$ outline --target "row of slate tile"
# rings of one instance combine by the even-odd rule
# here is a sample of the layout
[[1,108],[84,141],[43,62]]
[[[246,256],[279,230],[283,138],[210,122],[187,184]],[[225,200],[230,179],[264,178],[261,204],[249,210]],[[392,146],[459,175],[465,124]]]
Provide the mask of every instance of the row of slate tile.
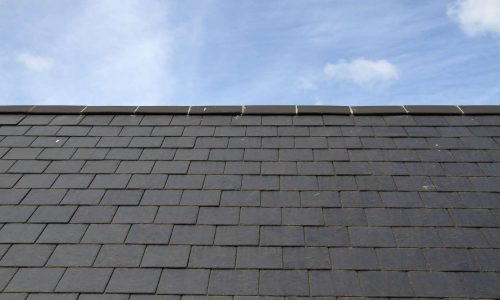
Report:
[[333,248],[319,247],[253,247],[242,245],[237,247],[221,246],[151,245],[95,245],[91,244],[67,245],[16,244],[11,246],[0,259],[0,267],[85,267],[108,268],[138,267],[210,269],[273,269],[334,270],[370,270],[403,271],[421,270],[436,271],[500,271],[500,249],[435,248],[357,248],[337,247]]
[[179,174],[202,175],[312,175],[361,175],[426,176],[491,177],[500,176],[500,163],[496,162],[485,163],[465,162],[356,162],[304,161],[300,162],[290,161],[271,162],[249,161],[242,162],[222,161],[122,161],[117,160],[101,161],[88,161],[82,160],[60,161],[30,160],[2,160],[0,164],[0,171],[7,174],[70,174],[74,173],[87,174]]
[[90,292],[131,293],[226,295],[330,296],[386,296],[412,297],[416,292],[420,296],[441,297],[445,296],[494,297],[500,296],[496,287],[500,281],[494,273],[450,272],[426,272],[422,271],[402,272],[374,271],[316,271],[294,270],[254,270],[158,269],[120,268],[116,269],[54,268],[3,269],[7,278],[13,277],[5,288],[5,292],[82,292]]
[[[184,245],[212,245],[216,243],[222,245],[236,245],[240,243],[244,245],[277,246],[315,246],[368,247],[416,247],[420,248],[432,247],[460,248],[464,247],[483,248],[500,248],[500,233],[497,228],[477,227],[393,227],[358,226],[345,227],[340,226],[219,226],[207,225],[135,224],[131,225],[109,224],[94,224],[89,226],[87,235],[84,239],[93,243],[159,244]],[[82,225],[72,224],[66,227],[51,225],[11,223],[2,226],[0,230],[0,244],[19,244],[58,240],[72,242],[76,241],[71,234],[81,234]],[[52,236],[59,233],[63,234],[59,237]]]
[[172,205],[203,206],[282,207],[341,207],[418,208],[500,208],[500,194],[494,192],[490,193],[482,192],[378,192],[343,192],[319,190],[313,191],[229,191],[207,190],[124,190],[79,189],[0,189],[0,205],[85,205],[96,205],[100,204],[105,206],[128,205]]
[[161,136],[172,137],[271,137],[279,136],[286,137],[368,137],[372,136],[379,137],[459,137],[463,138],[472,137],[498,137],[499,126],[451,126],[446,126],[329,126],[2,126],[0,130],[0,136],[20,136],[19,142],[27,143],[34,140],[35,136],[46,137],[56,136],[63,137],[73,136],[80,137],[155,137]]
[[272,115],[265,116],[253,115],[206,115],[202,116],[162,115],[118,115],[114,114],[102,115],[57,115],[53,114],[39,115],[0,115],[0,125],[53,125],[57,126],[70,125],[115,125],[119,126],[128,125],[160,126],[171,125],[192,125],[215,126],[233,125],[240,126],[278,125],[282,126],[297,125],[317,126],[324,125],[337,125],[382,126],[386,125],[393,126],[445,126],[449,125],[462,126],[499,126],[498,116],[460,116],[446,115],[442,116],[422,115],[397,115],[363,116],[322,115],[312,116],[294,116]]
[[321,176],[301,175],[297,176],[255,175],[181,175],[147,174],[65,174],[61,175],[53,174],[0,174],[0,188],[15,188],[24,189],[28,188],[45,189],[51,188],[58,189],[72,188],[111,189],[164,189],[179,190],[188,189],[221,190],[271,190],[290,191],[301,190],[312,191],[319,190],[342,191],[469,191],[496,192],[500,183],[500,177],[417,176],[387,176],[383,175],[377,176],[362,175],[358,176]]
[[[379,226],[448,226],[471,227],[500,227],[500,209],[441,208],[368,208],[375,205],[370,198],[358,200],[354,198],[355,204],[350,206],[362,206],[366,208],[333,208],[340,205],[340,202],[334,203],[313,203],[312,207],[287,207],[283,208],[275,207],[252,207],[182,206],[78,206],[71,205],[55,206],[48,205],[36,206],[8,206],[0,205],[0,222],[7,223],[104,223],[127,224],[188,224],[211,225],[293,225],[316,226],[323,225],[356,226],[364,225]],[[258,227],[252,229],[258,237]],[[320,206],[332,208],[319,208]]]

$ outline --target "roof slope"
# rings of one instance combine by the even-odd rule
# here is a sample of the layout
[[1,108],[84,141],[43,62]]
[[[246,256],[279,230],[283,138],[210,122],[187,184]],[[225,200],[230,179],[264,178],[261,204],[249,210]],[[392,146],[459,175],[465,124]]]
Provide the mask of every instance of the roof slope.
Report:
[[[0,293],[0,299],[177,299],[181,296],[225,296],[219,299],[248,300],[243,296],[318,297],[359,297],[500,298],[500,115],[297,115],[128,115],[112,114],[101,115],[25,114],[0,114]],[[172,295],[168,298],[156,298],[151,294]]]

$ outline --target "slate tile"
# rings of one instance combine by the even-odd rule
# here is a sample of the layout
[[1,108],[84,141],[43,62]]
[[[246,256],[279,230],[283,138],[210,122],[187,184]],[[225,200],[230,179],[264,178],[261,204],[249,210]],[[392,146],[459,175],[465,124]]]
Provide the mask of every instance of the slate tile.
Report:
[[48,262],[47,261],[47,266],[53,266],[62,267],[73,266],[77,267],[86,266],[90,266],[92,265],[100,247],[99,245],[82,245],[77,244],[73,245],[58,245],[51,256]]
[[309,288],[307,272],[302,270],[263,270],[260,272],[259,285],[259,294],[264,295],[285,295],[304,296],[309,295]]
[[415,272],[409,272],[408,275],[414,289],[420,297],[460,297],[464,295],[463,285],[460,281],[458,274],[449,272],[446,273],[442,272],[428,272],[419,271]]
[[85,162],[86,161],[79,161],[77,160],[73,161],[52,161],[44,171],[46,173],[79,173]]
[[157,148],[161,147],[164,138],[162,137],[140,137],[134,136],[136,137],[133,137],[128,147],[140,148],[144,147],[151,148]]
[[[127,174],[97,174],[92,182],[90,186],[90,188],[97,188],[116,189],[125,188],[131,177],[131,175]],[[104,199],[106,199],[106,195],[105,194]]]
[[131,207],[133,206],[123,206],[118,208],[113,218],[113,223],[152,223],[156,215],[158,208],[153,206]]
[[228,148],[260,148],[262,144],[262,138],[258,137],[245,137],[241,136],[243,137],[230,137],[229,140],[228,144]]
[[6,292],[49,292],[53,291],[59,280],[64,272],[64,268],[21,268],[15,275],[4,290]]
[[330,251],[333,269],[336,270],[376,270],[380,269],[380,267],[375,250],[372,248],[331,248]]
[[116,212],[117,208],[114,206],[79,206],[74,214],[71,219],[71,223],[110,223],[114,216]]
[[64,175],[60,175],[52,186],[52,188],[87,188],[92,180],[94,175],[69,174],[62,174]]
[[130,180],[127,185],[127,189],[160,189],[164,187],[167,180],[167,175],[153,174],[141,175],[143,174],[133,174]]
[[305,248],[299,247],[283,247],[283,263],[285,269],[331,269],[330,256],[327,248],[323,247],[309,247]]
[[397,296],[408,297],[414,295],[414,293],[407,275],[405,272],[397,272],[375,271],[369,271],[365,272],[359,272],[359,278],[361,287],[366,295],[371,296]]
[[[135,160],[139,159],[143,149],[139,149],[129,148],[128,149],[122,148],[111,148],[107,154],[106,155],[106,159],[123,160]],[[128,146],[130,147],[133,145],[131,144]]]
[[139,160],[172,160],[174,156],[175,152],[175,149],[166,149],[146,148],[148,149],[143,149],[143,150],[139,158]]
[[153,127],[149,126],[124,126],[120,133],[120,136],[150,136],[152,131]]
[[142,198],[140,201],[141,205],[178,205],[181,199],[182,191],[170,190],[146,190],[143,194]]
[[449,227],[442,227],[436,229],[440,238],[442,242],[443,246],[448,247],[479,248],[483,248],[487,247],[488,243],[484,235],[480,233],[483,231],[478,228],[471,228]]
[[[105,190],[96,190],[87,189],[83,190],[69,190],[64,197],[61,202],[61,204],[69,204],[90,205],[94,205],[99,203],[104,195]],[[61,192],[63,191],[58,191]]]
[[0,189],[0,204],[4,205],[9,204],[19,204],[29,191],[28,189]]
[[81,224],[48,224],[45,228],[40,237],[38,238],[37,243],[56,243],[60,244],[65,243],[78,243],[81,239],[87,228],[87,225]]
[[431,270],[444,271],[473,271],[477,269],[472,257],[467,249],[441,249],[423,249],[424,254],[428,265]]
[[155,218],[155,223],[178,224],[195,224],[198,214],[198,207],[194,206],[161,206],[158,210],[158,212]]
[[50,163],[46,161],[30,160],[19,160],[14,163],[14,165],[9,169],[9,173],[41,173],[46,169],[49,164]]
[[277,136],[277,127],[275,126],[253,126],[251,127],[247,127],[246,134],[246,136]]
[[212,225],[210,224],[226,225],[237,224],[239,219],[239,208],[233,207],[201,207],[199,213],[197,223],[200,224],[205,224]]
[[236,268],[245,269],[279,269],[283,267],[282,260],[282,247],[243,247],[241,246],[237,248]]
[[9,249],[0,261],[0,267],[40,267],[44,266],[47,261],[54,250],[55,246],[51,245],[44,245],[22,244],[13,244]]
[[260,191],[223,191],[221,196],[220,205],[223,206],[260,206]]
[[396,240],[399,247],[417,247],[421,248],[426,247],[438,247],[443,246],[435,228],[429,227],[400,227],[398,228],[393,228],[393,232]]
[[39,159],[43,158],[44,159],[69,159],[69,158],[81,160],[85,160],[98,159],[100,160],[105,158],[109,151],[109,148],[78,148],[75,152],[75,148],[66,148],[62,149],[47,149],[37,158]]
[[113,270],[109,268],[68,268],[61,279],[56,288],[56,292],[71,292],[100,293],[104,292],[106,285],[108,281],[111,276]]
[[262,148],[267,149],[276,149],[289,148],[293,148],[294,146],[294,138],[292,137],[262,137]]
[[376,251],[378,259],[380,263],[381,268],[385,270],[423,270],[427,268],[426,261],[422,252],[420,249],[406,248],[377,248]]
[[240,215],[240,223],[246,225],[281,225],[281,208],[251,207],[242,207]]
[[36,159],[42,151],[44,149],[40,148],[11,148],[3,157],[3,159]]
[[100,250],[94,263],[94,266],[99,267],[138,267],[141,261],[144,252],[145,246],[137,245],[103,245]]
[[32,189],[24,199],[22,202],[23,205],[29,204],[46,205],[57,204],[61,202],[66,193],[66,189],[55,190],[57,189]]
[[163,141],[162,148],[190,148],[194,147],[196,138],[194,137],[166,137]]
[[303,228],[298,226],[262,226],[260,234],[260,244],[264,246],[304,246],[304,239]]
[[243,175],[241,186],[241,190],[278,190],[279,188],[280,180],[278,176],[269,176],[249,175]]
[[319,190],[329,190],[342,191],[357,190],[357,186],[355,180],[353,176],[319,176],[318,179]]
[[153,167],[154,163],[154,161],[122,161],[116,171],[118,173],[150,173]]
[[192,246],[191,253],[189,259],[189,267],[194,268],[233,268],[235,263],[236,253],[236,247],[204,246]]
[[326,225],[353,226],[362,226],[367,224],[366,217],[363,209],[359,208],[332,208],[330,209],[323,209],[324,219]]
[[224,173],[227,174],[260,174],[260,162],[226,162],[225,165]]
[[[203,189],[215,189],[232,190],[236,190],[242,188],[242,180],[240,175],[206,175],[205,180],[203,184]],[[196,175],[191,175],[194,176]]]
[[[25,174],[17,181],[18,176],[17,178],[16,176],[14,183],[16,180],[17,182],[16,186],[15,184],[15,188],[50,188],[56,179],[57,175],[53,174]],[[10,181],[8,178],[6,181]]]
[[179,268],[183,268],[187,267],[189,255],[190,255],[190,246],[159,246],[149,245],[146,249],[143,256],[141,264],[142,267],[164,267]]
[[195,148],[208,148],[206,149],[215,148],[227,148],[228,144],[228,138],[226,137],[198,137],[195,144]]
[[391,191],[395,189],[395,185],[393,180],[391,176],[356,176],[355,179],[359,190],[366,190],[373,191],[371,190],[386,191]]
[[297,175],[297,164],[294,162],[262,162],[261,165],[261,174],[266,175]]
[[30,217],[35,210],[36,206],[2,206],[4,205],[0,206],[0,223],[22,222],[26,222]]
[[500,271],[500,249],[471,249],[470,251],[472,255],[480,270],[485,271]]
[[210,149],[210,153],[207,160],[228,161],[238,161],[243,160],[243,149]]
[[383,227],[349,227],[349,231],[351,242],[354,246],[379,247],[388,247],[395,246],[396,244],[391,228]]
[[161,269],[150,269],[128,268],[118,268],[120,269],[115,269],[107,286],[106,291],[113,293],[151,293],[155,291],[161,274]]
[[407,209],[389,208],[365,208],[365,214],[367,218],[367,224],[374,226],[410,226],[410,221],[406,213]]
[[334,226],[319,227],[316,226],[304,227],[305,237],[305,246],[346,246],[350,245],[348,232],[346,227]]
[[168,189],[201,189],[203,185],[204,177],[204,175],[170,175],[167,180],[166,187]]
[[80,171],[80,173],[98,173],[105,174],[114,173],[118,167],[120,161],[107,160],[105,161],[100,160],[98,161],[87,161],[83,167]]
[[95,243],[100,244],[123,243],[126,237],[130,227],[130,225],[116,224],[90,224],[81,241],[83,243]]
[[172,225],[156,224],[133,224],[130,230],[126,240],[127,243],[144,244],[167,244],[170,238],[172,230]]
[[0,230],[0,243],[34,243],[44,228],[44,224],[26,224],[12,223],[8,223],[3,226]]
[[409,219],[411,225],[416,226],[452,226],[453,223],[446,209],[407,209],[406,213]]
[[378,207],[382,206],[380,197],[378,193],[371,191],[340,191],[340,199],[343,207]]
[[320,208],[282,208],[282,225],[323,225],[324,223],[322,211]]
[[384,207],[399,207],[403,208],[416,207],[423,207],[424,205],[418,193],[414,192],[379,192]]
[[484,272],[476,273],[459,273],[461,280],[466,291],[469,297],[492,297],[497,298],[500,294],[498,288],[500,281],[497,274]]
[[181,205],[189,205],[210,206],[214,206],[219,205],[220,198],[221,196],[221,192],[217,190],[202,190],[204,191],[196,190],[184,190],[182,194],[181,201]]
[[211,272],[208,294],[217,295],[252,295],[257,294],[259,287],[259,272],[251,270],[215,270]]
[[235,245],[233,246],[242,245],[259,245],[259,226],[217,226],[214,244],[219,245]]
[[[18,270],[17,268],[1,268],[0,271],[0,289],[3,290],[4,288],[9,282]],[[24,300],[26,296],[27,295],[17,294],[11,294],[4,293],[0,294],[0,299],[4,300],[8,300],[10,299],[14,300],[16,299],[20,299]],[[20,297],[15,297],[18,296]]]
[[314,176],[280,176],[280,189],[283,190],[317,190],[318,188],[318,181],[316,177]]
[[279,160],[282,161],[312,161],[313,159],[313,153],[312,149],[279,149]]
[[76,206],[39,206],[30,218],[29,221],[31,223],[66,223],[70,220],[76,209]]
[[107,190],[101,201],[100,205],[137,205],[140,201],[143,194],[143,190]]
[[204,269],[165,269],[162,274],[161,278],[159,282],[157,292],[161,294],[189,294],[193,295],[200,294],[206,294],[209,280],[210,270]]
[[189,165],[189,169],[188,171],[186,167],[186,171],[190,174],[201,174],[199,175],[208,174],[224,174],[225,162],[198,161],[192,161]]
[[462,227],[495,227],[500,225],[500,220],[494,217],[490,210],[484,209],[449,209],[448,211],[452,218],[455,225]]

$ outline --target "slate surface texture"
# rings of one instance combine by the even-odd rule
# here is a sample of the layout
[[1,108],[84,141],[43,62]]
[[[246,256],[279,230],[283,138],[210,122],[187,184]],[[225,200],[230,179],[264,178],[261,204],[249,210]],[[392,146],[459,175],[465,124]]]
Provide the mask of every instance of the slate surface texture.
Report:
[[500,296],[500,115],[426,115],[424,110],[419,115],[231,115],[93,114],[83,115],[45,114],[42,107],[39,114],[0,114],[0,299],[87,299],[252,300],[259,296],[274,300],[313,298],[322,299],[402,298],[470,298],[493,299]]

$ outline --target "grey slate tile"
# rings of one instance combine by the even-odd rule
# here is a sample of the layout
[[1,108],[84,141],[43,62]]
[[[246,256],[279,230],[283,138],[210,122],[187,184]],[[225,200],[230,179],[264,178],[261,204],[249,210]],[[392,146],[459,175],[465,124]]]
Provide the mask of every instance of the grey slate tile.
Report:
[[151,293],[155,291],[161,274],[161,269],[150,269],[128,268],[118,268],[120,269],[115,269],[107,286],[106,289],[107,292],[116,293]]
[[116,189],[125,188],[131,177],[131,175],[127,174],[97,174],[90,185],[90,188]]
[[165,269],[162,273],[158,286],[157,292],[161,294],[186,294],[190,295],[205,294],[207,293],[210,271],[205,269]]
[[236,255],[236,247],[206,246],[192,246],[191,253],[189,259],[189,267],[194,268],[233,268],[235,263]]
[[81,239],[87,228],[87,225],[81,224],[48,224],[38,239],[36,243],[59,243],[57,244],[66,243],[78,243]]
[[214,244],[219,245],[231,245],[235,246],[240,245],[259,245],[259,226],[217,226]]
[[24,174],[19,180],[15,186],[17,188],[50,188],[58,176],[54,174]]
[[139,245],[103,245],[100,250],[94,262],[94,266],[99,267],[139,267],[145,248],[145,246]]
[[130,230],[126,240],[127,243],[144,244],[167,244],[170,238],[172,230],[172,225],[156,224],[133,224]]
[[34,243],[44,228],[44,224],[28,224],[10,223],[4,225],[0,230],[0,243]]
[[246,225],[281,225],[281,208],[251,207],[242,207],[240,214],[240,223]]
[[409,272],[408,275],[415,291],[419,296],[428,297],[460,297],[464,295],[463,285],[460,281],[458,274],[449,272],[428,272],[418,271],[416,272]]
[[426,261],[422,252],[421,249],[411,248],[377,248],[376,251],[377,255],[380,265],[383,270],[423,270],[427,268]]
[[236,268],[243,269],[279,269],[283,267],[282,258],[283,253],[281,247],[243,247],[241,246],[237,248],[236,264]]
[[219,205],[220,198],[221,196],[221,192],[217,190],[202,190],[204,191],[196,190],[184,190],[180,201],[181,205],[191,205],[208,206],[212,206]]
[[346,246],[350,245],[349,236],[346,227],[336,226],[327,226],[323,227],[313,226],[304,227],[305,239],[305,246]]
[[189,161],[156,161],[153,168],[152,173],[174,174],[186,174],[189,166]]
[[141,264],[142,267],[164,267],[179,268],[183,268],[187,267],[189,255],[190,255],[190,246],[161,246],[149,245],[146,249],[143,256]]
[[155,218],[155,223],[178,224],[195,224],[198,214],[198,207],[194,206],[161,206],[158,210],[158,212]]
[[259,278],[259,294],[264,295],[283,295],[304,296],[309,295],[308,275],[306,271],[300,270],[261,270]]
[[223,206],[260,206],[260,191],[223,191],[221,196],[220,205]]
[[252,270],[215,270],[211,272],[208,290],[208,294],[217,295],[252,295],[257,294],[259,287],[259,272]]
[[141,206],[137,207],[127,206],[123,206],[118,208],[113,218],[113,223],[152,223],[155,218],[158,208],[153,206]]
[[[116,212],[117,208],[113,206],[79,206],[74,214],[71,219],[71,223],[109,223],[113,218]],[[121,207],[122,209],[125,207]]]
[[0,206],[0,222],[2,223],[19,222],[26,222],[30,217],[35,210],[36,206]]
[[30,218],[28,222],[33,223],[65,223],[69,222],[69,221],[76,210],[76,206],[39,206]]
[[30,204],[42,205],[46,205],[57,204],[61,202],[67,191],[64,189],[55,190],[57,189],[32,189],[26,196],[22,202],[23,205]]
[[478,273],[460,273],[461,282],[463,282],[463,285],[469,297],[491,297],[498,298],[500,294],[498,287],[500,283],[499,279],[498,274],[491,273],[485,272],[480,272]]
[[75,292],[96,293],[100,293],[104,292],[106,285],[108,281],[111,276],[113,270],[109,268],[68,268],[61,279],[56,288],[56,292]]
[[414,293],[407,275],[405,272],[366,271],[368,272],[359,272],[359,278],[361,287],[365,294],[369,296],[392,296],[409,297],[415,294]]
[[48,262],[47,261],[47,266],[53,266],[62,267],[73,266],[77,267],[86,266],[90,266],[92,265],[100,247],[99,245],[82,245],[77,244],[73,245],[58,245],[52,254]]
[[437,249],[423,249],[424,254],[428,265],[431,270],[444,271],[473,271],[478,269],[472,257],[467,249],[451,249],[439,248]]
[[375,250],[372,248],[331,248],[330,251],[333,269],[336,270],[376,270],[380,269],[380,267]]
[[143,194],[143,190],[107,190],[101,201],[100,205],[138,205],[141,200]]
[[241,188],[242,184],[241,175],[206,175],[205,180],[203,184],[203,189],[212,189],[233,190],[237,190]]
[[283,264],[285,269],[331,269],[330,257],[329,255],[328,248],[324,247],[308,247],[304,248],[300,247],[283,247]]
[[266,246],[304,246],[304,239],[303,228],[299,226],[261,226],[260,239],[260,244]]
[[0,189],[0,203],[1,205],[12,204],[19,204],[29,191],[28,189]]
[[143,194],[142,198],[140,201],[141,205],[178,205],[181,199],[182,191],[160,190],[146,190]]
[[47,261],[54,250],[55,246],[51,245],[43,245],[21,244],[16,244],[11,246],[7,252],[0,261],[0,267],[40,267],[44,266]]
[[236,207],[201,207],[198,215],[197,224],[214,225],[230,225],[238,223],[239,217],[240,209]]
[[81,243],[95,243],[108,244],[123,243],[126,237],[130,227],[130,225],[118,224],[90,224],[82,239]]
[[204,177],[204,175],[171,175],[169,176],[168,177],[167,182],[165,187],[168,189],[201,189],[203,185]]
[[383,227],[350,227],[349,231],[351,242],[354,246],[379,247],[390,247],[396,245],[395,239],[393,234],[391,228]]
[[215,232],[215,226],[199,225],[175,225],[172,232],[172,236],[170,240],[170,244],[177,244],[200,245],[212,245],[214,240]]
[[49,292],[53,291],[59,280],[64,272],[64,268],[20,268],[14,277],[9,283],[5,289],[6,292]]

